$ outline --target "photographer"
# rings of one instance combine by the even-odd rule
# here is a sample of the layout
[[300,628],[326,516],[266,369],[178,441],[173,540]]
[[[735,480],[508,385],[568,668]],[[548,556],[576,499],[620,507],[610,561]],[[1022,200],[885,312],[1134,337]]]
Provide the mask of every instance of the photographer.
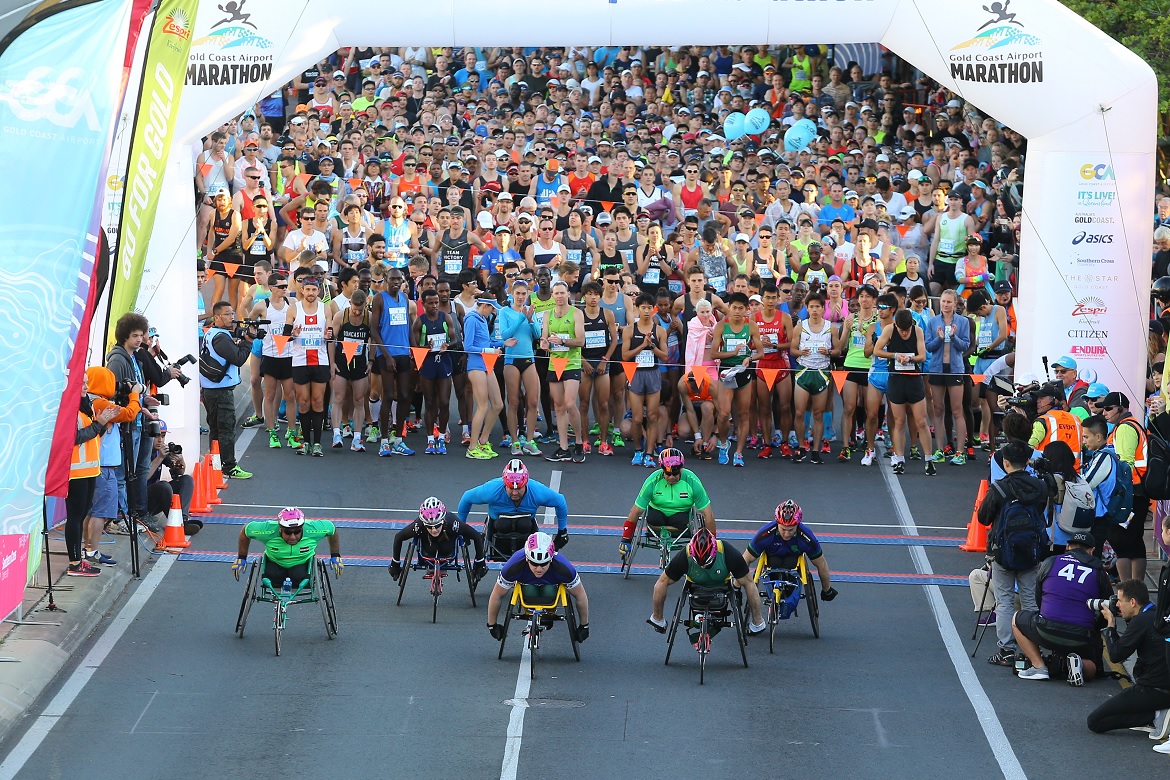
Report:
[[[1087,718],[1087,728],[1097,733],[1128,728],[1153,727],[1158,711],[1170,710],[1170,671],[1167,666],[1165,640],[1156,631],[1156,612],[1147,587],[1142,581],[1123,580],[1118,586],[1116,600],[1103,605],[1100,612],[1107,625],[1102,633],[1112,662],[1120,664],[1136,652],[1137,660],[1133,669],[1133,685],[1120,691],[1096,708]],[[1115,628],[1115,616],[1126,619],[1126,630],[1120,635]],[[1164,724],[1166,718],[1164,711],[1161,715]]]
[[[1021,394],[1032,403],[1017,405],[1034,421],[1029,442],[1033,448],[1043,451],[1048,444],[1057,440],[1065,442],[1073,452],[1079,465],[1082,445],[1080,423],[1077,417],[1067,411],[1064,392],[1059,382],[1050,382]],[[1034,403],[1034,414],[1029,414],[1030,408]],[[1012,403],[1009,399],[1009,406],[1017,406]]]
[[[977,512],[977,519],[982,525],[989,526],[988,554],[993,557],[991,578],[996,598],[996,631],[999,649],[988,661],[994,665],[1012,667],[1018,647],[1013,635],[1012,619],[1016,595],[1020,598],[1021,609],[1035,611],[1037,607],[1035,591],[1037,571],[1047,540],[1043,527],[1049,492],[1046,483],[1026,471],[1033,452],[1029,446],[1019,441],[1010,441],[1000,449],[1006,475],[992,484]],[[1041,528],[1034,529],[1031,548],[1025,550],[1015,544],[1005,549],[998,542],[1009,524],[1014,528],[1021,513],[1028,513]],[[1009,542],[1024,529],[1012,530]]]
[[208,330],[200,356],[200,383],[209,432],[209,441],[219,441],[223,477],[248,480],[253,474],[242,469],[236,461],[235,452],[236,423],[234,389],[240,382],[239,367],[246,363],[251,353],[251,344],[260,334],[256,325],[250,325],[236,333],[234,309],[230,303],[221,300],[213,306],[213,326]]
[[1041,647],[1068,656],[1067,683],[1080,687],[1086,678],[1093,679],[1102,667],[1100,639],[1097,634],[1097,614],[1086,603],[1092,600],[1108,598],[1112,595],[1112,585],[1100,561],[1093,557],[1092,552],[1097,543],[1091,533],[1079,532],[1069,538],[1066,552],[1043,560],[1037,576],[1037,611],[1022,610],[1016,613],[1013,620],[1014,637],[1032,665],[1018,675],[1023,680],[1049,680],[1049,670],[1040,651]]
[[[127,514],[132,517],[144,517],[146,513],[145,476],[150,461],[151,445],[150,436],[143,437],[143,426],[158,418],[149,408],[143,408],[131,422],[130,462],[124,463],[119,459],[119,488],[124,489]],[[134,356],[141,348],[149,327],[147,319],[138,313],[130,312],[121,316],[115,325],[115,344],[106,355],[105,365],[113,373],[115,385],[119,387],[136,384],[144,388],[148,381],[139,362]],[[142,407],[157,406],[157,401],[144,394],[141,399]]]
[[[166,517],[175,495],[180,497],[185,533],[189,536],[195,535],[204,526],[201,520],[190,518],[190,506],[194,490],[194,479],[187,474],[181,446],[166,441],[167,429],[165,421],[160,421],[161,433],[153,439],[153,457],[150,465],[147,494],[148,502],[148,510],[151,516],[160,514]],[[168,469],[170,480],[162,480],[162,470],[164,466]]]
[[157,388],[161,388],[173,379],[177,379],[184,388],[190,379],[183,374],[181,366],[187,363],[195,363],[194,356],[181,357],[177,364],[172,364],[164,351],[160,347],[158,332],[153,328],[149,328],[147,335],[139,349],[133,355],[141,368],[147,386],[153,385]]

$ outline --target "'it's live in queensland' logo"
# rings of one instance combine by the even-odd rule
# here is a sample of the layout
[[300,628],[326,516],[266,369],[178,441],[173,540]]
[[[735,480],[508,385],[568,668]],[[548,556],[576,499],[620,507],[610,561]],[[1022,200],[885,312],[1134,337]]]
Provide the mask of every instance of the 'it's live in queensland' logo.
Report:
[[1024,25],[1009,8],[1012,0],[1001,0],[982,7],[992,16],[978,28],[974,36],[953,46],[948,56],[951,77],[958,81],[981,83],[1022,84],[1043,82],[1042,40],[1037,36],[1024,31]]
[[225,15],[213,24],[210,32],[192,42],[185,84],[196,86],[215,86],[265,82],[270,78],[274,59],[274,42],[259,34],[257,25],[252,21],[253,14],[243,11],[248,0],[230,0],[216,7]]

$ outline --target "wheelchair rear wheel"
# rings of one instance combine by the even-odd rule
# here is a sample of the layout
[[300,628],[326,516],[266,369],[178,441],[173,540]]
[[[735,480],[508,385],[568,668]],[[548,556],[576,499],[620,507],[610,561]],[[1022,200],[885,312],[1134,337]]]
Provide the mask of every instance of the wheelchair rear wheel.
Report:
[[503,604],[504,614],[503,629],[504,635],[500,642],[500,647],[498,653],[498,659],[502,659],[508,633],[508,629],[512,618],[512,607],[510,603]]
[[570,597],[565,608],[565,620],[568,630],[574,656],[576,661],[580,661],[579,643],[576,638],[578,624],[574,605]]
[[337,635],[336,615],[330,576],[326,564],[321,561],[317,561],[317,598],[320,603],[327,636],[331,640]]
[[244,594],[237,621],[236,630],[237,635],[242,638],[244,634],[246,622],[251,608],[257,597],[256,590],[260,576],[260,565],[254,560],[249,566],[249,572],[246,582]]
[[409,573],[413,567],[415,557],[416,543],[412,540],[407,547],[406,554],[403,559],[402,570],[398,579],[399,585],[399,589],[396,604],[400,606]]
[[688,595],[685,586],[683,591],[679,596],[674,613],[670,621],[668,632],[667,643],[668,645],[664,664],[668,665],[674,643],[680,623],[683,604]]

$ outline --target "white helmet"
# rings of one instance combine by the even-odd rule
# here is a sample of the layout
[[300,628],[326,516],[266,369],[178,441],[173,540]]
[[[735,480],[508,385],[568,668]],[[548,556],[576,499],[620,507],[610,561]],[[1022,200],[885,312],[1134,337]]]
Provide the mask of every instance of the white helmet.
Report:
[[555,547],[553,539],[548,533],[538,532],[529,536],[525,545],[525,558],[534,565],[545,565],[552,561],[555,554]]

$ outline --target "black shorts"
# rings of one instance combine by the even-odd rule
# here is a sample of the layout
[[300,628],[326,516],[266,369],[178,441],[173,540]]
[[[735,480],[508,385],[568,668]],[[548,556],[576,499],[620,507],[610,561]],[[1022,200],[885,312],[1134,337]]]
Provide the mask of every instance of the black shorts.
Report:
[[1131,559],[1145,559],[1147,552],[1144,536],[1145,526],[1150,504],[1149,500],[1135,492],[1133,504],[1133,516],[1126,528],[1116,524],[1110,524],[1107,533],[1107,538],[1118,558]]
[[1039,646],[1062,654],[1077,653],[1087,660],[1093,661],[1100,666],[1101,641],[1095,628],[1049,620],[1034,610],[1021,610],[1015,614],[1015,623],[1021,634]]
[[504,364],[514,366],[521,375],[531,366],[535,365],[535,361],[534,358],[516,357],[508,360],[509,361]]
[[327,365],[308,365],[304,366],[292,366],[292,377],[295,384],[300,385],[319,383],[324,384],[329,382],[330,378],[330,367]]
[[342,363],[338,362],[337,375],[342,378],[349,381],[357,381],[368,377],[366,358],[362,357],[353,364]]
[[581,377],[581,369],[566,369],[562,371],[560,378],[557,377],[555,371],[549,370],[547,375],[549,383],[554,383],[568,381],[580,381]]
[[929,281],[937,283],[944,287],[950,286],[954,287],[958,285],[955,276],[957,265],[957,259],[953,261],[946,259],[936,257],[934,264],[934,273],[929,276]]
[[912,404],[925,400],[925,388],[921,375],[907,376],[901,375],[896,372],[890,372],[886,394],[888,401],[893,404]]
[[647,527],[668,527],[680,532],[689,528],[693,511],[687,510],[669,515],[665,514],[656,508],[650,507],[645,512]]
[[928,381],[931,386],[953,387],[958,387],[963,386],[966,378],[966,374],[955,374],[947,372],[943,374],[929,374]]
[[261,356],[260,376],[267,376],[279,381],[290,379],[293,375],[292,368],[292,357],[279,357]]
[[846,381],[855,383],[859,386],[864,387],[868,386],[869,382],[868,377],[868,369],[848,369],[848,373]]
[[721,384],[721,387],[726,387],[731,390],[738,391],[750,385],[754,377],[754,372],[749,370],[740,372],[734,375],[735,385],[733,388]]
[[452,376],[461,375],[466,375],[467,371],[467,353],[458,353],[452,357]]
[[408,355],[389,356],[383,353],[379,353],[376,357],[372,366],[372,371],[379,374],[386,373],[387,361],[392,360],[395,367],[393,372],[411,371],[413,367],[413,363],[412,358]]
[[[625,377],[624,369],[620,360],[615,359],[608,362],[608,372],[611,377]],[[614,356],[621,355],[621,347],[620,342],[614,354]]]

